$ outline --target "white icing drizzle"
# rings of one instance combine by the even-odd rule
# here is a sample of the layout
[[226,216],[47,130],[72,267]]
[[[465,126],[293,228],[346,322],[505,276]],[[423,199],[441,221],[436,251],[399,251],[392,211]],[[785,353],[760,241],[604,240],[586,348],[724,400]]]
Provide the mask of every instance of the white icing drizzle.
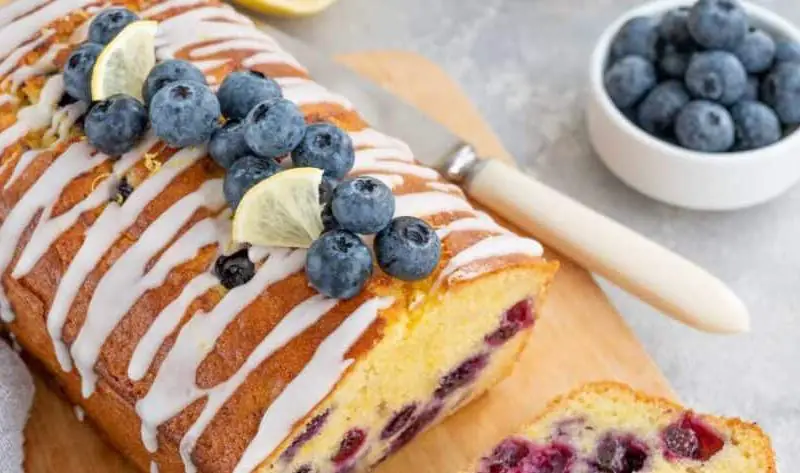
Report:
[[[83,114],[86,109],[86,105],[80,101],[57,110],[53,115],[51,126],[49,130],[45,132],[44,137],[59,135],[55,143],[61,143],[68,137],[69,131],[79,117]],[[10,177],[5,184],[4,189],[8,189],[25,170],[35,158],[42,153],[41,149],[25,151],[19,158]]]
[[8,190],[9,188],[22,173],[33,160],[43,151],[41,150],[37,149],[27,151],[20,155],[13,170],[11,175],[8,180],[5,184],[3,188],[4,190]]
[[[224,39],[251,39],[264,41],[267,45],[271,44],[277,46],[269,37],[252,26],[252,22],[230,8],[206,6],[186,11],[178,15],[169,18],[159,23],[156,40],[157,54],[158,59],[174,58],[177,53],[187,47],[193,46],[200,42]],[[147,17],[152,15],[148,12],[144,12],[142,16]]]
[[299,106],[311,104],[337,104],[348,110],[353,108],[352,103],[342,96],[331,92],[317,83],[309,79],[294,77],[287,77],[283,78],[276,78],[276,80],[283,90],[284,97]]
[[187,7],[204,4],[203,0],[168,0],[170,1],[161,2],[139,13],[141,18],[151,18],[162,14],[171,10],[183,7]]
[[155,461],[151,461],[150,466],[150,473],[159,473],[159,468],[156,462]]
[[444,182],[436,181],[430,181],[425,184],[428,188],[433,190],[448,193],[452,193],[459,196],[463,196],[462,190],[456,185]]
[[7,323],[12,323],[15,319],[15,313],[11,309],[7,301],[1,298],[0,299],[0,321]]
[[446,226],[437,230],[437,234],[442,241],[454,232],[469,231],[483,231],[501,233],[510,233],[509,231],[498,224],[491,219],[485,216],[477,216],[479,217],[461,219],[453,221]]
[[402,149],[394,148],[362,148],[357,150],[358,157],[366,162],[371,162],[379,160],[395,160],[410,163],[414,163],[413,157],[408,157]]
[[468,212],[472,212],[475,210],[462,198],[451,194],[435,192],[420,192],[396,196],[395,201],[396,203],[395,216],[408,216],[421,217],[433,215],[445,212],[463,211]]
[[356,310],[329,336],[322,342],[309,362],[267,409],[261,420],[258,432],[247,448],[234,470],[234,473],[247,473],[252,471],[271,454],[274,449],[284,440],[294,424],[301,419],[330,392],[348,367],[353,363],[353,359],[345,359],[345,355],[350,348],[377,318],[380,311],[391,306],[395,300],[390,297],[376,297],[365,302]]
[[73,411],[75,415],[75,416],[79,422],[84,422],[85,418],[85,412],[83,408],[78,405],[74,405],[73,407]]
[[194,278],[185,286],[178,298],[174,300],[160,312],[136,347],[128,367],[128,375],[131,380],[138,381],[144,378],[154,359],[158,350],[162,345],[164,341],[175,329],[191,303],[197,298],[218,284],[218,278],[208,273],[202,273]]
[[263,50],[264,46],[263,42],[259,40],[246,38],[242,39],[238,38],[228,40],[224,40],[214,43],[194,48],[189,52],[189,58],[193,59],[231,51],[258,51]]
[[45,84],[40,93],[39,101],[20,110],[17,115],[17,121],[10,127],[4,130],[0,134],[0,155],[4,152],[6,148],[17,141],[22,138],[31,131],[44,128],[50,125],[55,109],[63,93],[64,89],[62,76],[59,74],[51,77]]
[[57,55],[63,50],[67,49],[70,46],[60,44],[51,46],[34,64],[19,67],[6,78],[11,84],[11,91],[16,92],[21,85],[27,80],[32,77],[37,76],[56,71],[56,66],[54,62]]
[[212,350],[216,342],[231,321],[271,285],[302,269],[305,259],[305,252],[298,250],[274,249],[250,281],[229,291],[217,305],[208,313],[197,313],[182,327],[172,348],[168,353],[160,367],[149,391],[136,405],[136,410],[142,420],[142,438],[147,449],[152,452],[157,448],[156,434],[158,426],[179,413],[187,406],[204,395],[206,391],[195,385],[196,372],[201,363]]
[[88,307],[85,320],[70,350],[82,380],[82,393],[86,399],[94,392],[97,378],[94,368],[104,342],[116,326],[145,292],[161,286],[173,268],[195,257],[201,248],[217,241],[216,228],[213,218],[207,218],[193,226],[165,251],[150,271],[144,274],[146,266],[156,253],[173,239],[195,212],[204,207],[216,212],[225,204],[221,179],[213,179],[206,182],[197,190],[185,196],[152,222],[137,240],[105,273],[96,287]]
[[[517,254],[539,257],[543,254],[543,248],[537,241],[517,236],[509,233],[490,237],[479,241],[470,247],[453,256],[440,274],[437,283],[447,278],[449,279],[460,269],[474,262],[486,259]],[[470,273],[468,274],[459,274],[457,279],[462,280],[470,279],[480,274],[480,272]]]
[[44,135],[45,138],[52,137],[57,137],[57,142],[60,142],[68,138],[71,129],[82,115],[87,111],[87,104],[84,102],[75,102],[56,111],[53,116],[50,127]]
[[434,180],[439,178],[439,174],[435,170],[418,164],[387,160],[370,160],[362,159],[362,150],[356,153],[356,162],[351,172],[356,173],[374,172],[412,175],[427,180]]
[[[29,53],[47,41],[54,33],[54,31],[50,30],[44,32],[41,36],[16,49],[10,54],[0,63],[0,75],[7,75],[12,69],[18,65],[19,61]],[[19,1],[11,3],[14,5],[29,3]]]
[[20,345],[16,336],[13,332],[8,332],[9,337],[11,342],[11,346],[13,350],[17,353],[21,353],[22,351],[22,346]]
[[34,10],[46,2],[48,0],[37,0],[39,1],[16,2],[12,2],[5,4],[0,11],[0,27],[3,27],[9,24],[12,20],[17,19],[25,15],[29,14]]
[[396,174],[367,173],[366,175],[372,177],[381,181],[385,184],[391,189],[394,189],[401,186],[404,182],[403,176]]
[[[108,201],[114,188],[118,183],[117,179],[108,178],[101,181],[88,197],[75,205],[68,211],[54,218],[49,218],[50,211],[43,214],[28,243],[23,250],[12,273],[12,277],[21,278],[28,274],[54,241],[75,223],[81,214],[88,210],[95,208]],[[112,173],[116,176],[121,175],[131,168],[156,141],[152,135],[130,152],[123,155],[114,163]]]
[[271,249],[268,247],[253,245],[248,250],[248,258],[254,262],[258,262],[264,260],[270,253]]
[[391,137],[371,128],[367,128],[362,130],[349,133],[354,147],[359,148],[365,147],[372,148],[380,148],[392,150],[399,152],[397,158],[407,161],[413,161],[413,153],[406,143],[393,137]]
[[[53,162],[50,166],[11,209],[0,227],[0,274],[4,274],[13,256],[20,237],[37,212],[43,211],[41,219],[49,219],[51,209],[66,185],[78,176],[88,171],[103,161],[105,157],[99,154],[91,157],[91,147],[81,142],[72,145]],[[4,290],[0,284],[0,300],[6,301]]]
[[[55,0],[40,9],[13,21],[2,29],[3,40],[0,44],[0,58],[8,55],[45,26],[63,16],[92,2],[94,0]],[[6,7],[0,10],[0,24],[7,22],[15,16],[12,9]],[[21,3],[29,4],[33,8],[33,2],[14,2],[14,4]]]
[[59,361],[63,369],[67,371],[71,370],[71,361],[66,347],[61,338],[62,330],[73,301],[86,278],[95,267],[105,253],[126,229],[135,222],[142,210],[171,183],[174,178],[205,154],[205,148],[185,148],[172,157],[173,166],[162,166],[161,170],[150,177],[137,187],[122,206],[112,205],[107,206],[88,231],[81,247],[62,276],[47,318],[48,331],[53,340]]
[[7,94],[2,94],[4,95],[0,95],[0,106],[10,103],[14,104],[18,102],[18,99],[14,96]]
[[[157,450],[157,428],[198,399],[208,397],[201,414],[181,441],[179,451],[187,472],[197,471],[190,459],[197,441],[220,410],[258,365],[333,309],[337,301],[315,295],[291,310],[261,342],[232,377],[208,389],[196,385],[197,370],[229,324],[268,287],[302,269],[306,252],[251,246],[247,255],[260,266],[251,281],[228,292],[212,310],[193,314],[183,327],[178,328],[193,301],[219,283],[209,270],[195,276],[157,316],[137,344],[127,370],[133,381],[144,379],[164,341],[177,330],[176,340],[158,369],[149,391],[135,406],[142,421],[142,440],[150,452]],[[229,250],[230,212],[197,223],[166,249],[146,275],[143,270],[155,254],[174,237],[196,208],[205,206],[213,210],[223,205],[218,181],[208,181],[202,188],[175,203],[145,229],[139,240],[117,259],[101,278],[88,306],[86,320],[71,348],[82,380],[84,397],[92,394],[97,378],[93,368],[108,335],[146,290],[160,286],[173,268],[194,257],[201,247],[216,243],[221,254]],[[355,173],[373,175],[395,189],[412,176],[424,180],[427,189],[396,197],[396,215],[428,216],[461,210],[475,216],[457,220],[436,231],[443,240],[454,232],[485,231],[499,234],[481,241],[451,258],[439,279],[477,277],[458,270],[477,260],[512,254],[542,255],[539,243],[514,236],[468,204],[457,187],[441,182],[438,172],[415,162],[407,144],[369,128],[350,133],[356,152]],[[142,18],[151,18],[177,8],[198,6],[160,22],[157,40],[157,58],[166,60],[186,48],[189,58],[206,73],[229,63],[231,59],[208,57],[232,51],[246,52],[242,67],[284,63],[304,72],[301,65],[250,21],[227,6],[206,5],[200,0],[167,0],[141,13]],[[236,473],[254,470],[290,433],[293,426],[329,393],[353,361],[343,357],[383,309],[394,303],[392,298],[373,298],[357,309],[319,346],[311,360],[265,411],[258,430],[235,468]],[[58,217],[50,218],[50,211],[68,182],[106,158],[79,142],[60,155],[12,210],[0,227],[0,275],[6,269],[23,230],[39,210],[43,212],[11,275],[17,279],[28,273],[59,235],[74,225],[81,213],[101,205],[110,196],[117,179],[104,179],[89,196]],[[170,165],[141,183],[122,206],[108,205],[88,231],[83,244],[63,274],[46,321],[61,367],[70,371],[72,363],[61,333],[71,306],[84,281],[110,247],[171,182],[205,153],[204,149],[185,149],[174,155]],[[13,20],[45,2],[34,0],[0,8],[0,25],[7,24],[3,39],[13,39],[0,45],[0,75],[9,74],[24,56],[53,34],[45,30],[42,37],[30,42],[30,37],[53,20],[86,5],[93,0],[55,0],[38,11]],[[0,133],[0,152],[32,130],[50,127],[46,135],[63,139],[83,110],[74,105],[55,110],[64,88],[60,75],[49,78],[37,104],[19,110],[17,123]],[[286,98],[299,105],[336,104],[351,110],[350,101],[305,78],[277,77]],[[49,72],[62,45],[54,45],[33,65],[20,67],[7,78],[14,86],[35,75]],[[114,175],[122,174],[153,146],[153,136],[147,142],[114,164]],[[19,177],[40,152],[32,151],[20,156],[8,185]],[[0,287],[0,318],[11,319],[9,306]],[[72,33],[72,43],[86,35],[87,21]],[[15,100],[11,95],[0,97],[0,104]],[[156,462],[151,462],[151,473],[159,471]]]
[[328,312],[336,306],[337,300],[327,298],[321,295],[315,295],[293,308],[280,322],[260,343],[250,355],[241,368],[232,376],[224,382],[207,391],[208,399],[200,415],[181,440],[179,450],[187,472],[195,472],[196,468],[191,459],[191,455],[198,440],[219,410],[245,381],[249,375],[273,354],[318,321]]

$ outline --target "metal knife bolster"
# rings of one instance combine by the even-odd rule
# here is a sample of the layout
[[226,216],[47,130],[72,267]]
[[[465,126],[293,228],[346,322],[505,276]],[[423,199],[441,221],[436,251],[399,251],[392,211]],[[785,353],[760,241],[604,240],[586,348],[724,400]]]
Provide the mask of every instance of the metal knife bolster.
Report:
[[446,179],[454,183],[459,184],[466,182],[474,173],[482,160],[478,156],[474,147],[465,143],[463,143],[456,146],[449,154],[445,156],[438,170]]

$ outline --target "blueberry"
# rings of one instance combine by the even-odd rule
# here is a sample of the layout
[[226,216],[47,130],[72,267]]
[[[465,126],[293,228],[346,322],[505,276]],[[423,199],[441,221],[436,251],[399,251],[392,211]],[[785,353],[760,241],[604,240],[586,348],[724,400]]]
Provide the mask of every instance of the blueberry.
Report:
[[752,76],[748,76],[746,89],[744,94],[740,99],[740,101],[753,100],[759,100],[759,96],[760,84],[759,77],[750,75]]
[[637,55],[651,61],[657,60],[660,40],[657,21],[649,17],[636,17],[627,21],[622,27],[613,40],[611,46],[611,55],[614,60],[631,55]]
[[782,122],[786,125],[800,124],[800,62],[782,62],[771,71],[762,82],[761,95],[762,101],[774,108]]
[[112,156],[118,156],[134,148],[146,130],[148,121],[147,112],[141,102],[130,96],[122,94],[116,94],[93,105],[84,119],[84,130],[89,143],[105,154]]
[[699,0],[692,8],[689,15],[688,24],[689,31],[696,42],[709,49],[717,49],[734,50],[743,41],[748,30],[747,14],[737,0]]
[[696,433],[691,429],[674,424],[667,427],[663,434],[663,438],[666,450],[680,457],[693,458],[697,457],[700,447],[700,443]]
[[697,100],[689,103],[681,110],[676,119],[675,130],[676,136],[680,145],[689,149],[706,152],[721,152],[729,150],[734,142],[734,127],[732,119],[727,109],[720,105],[712,102],[701,100]]
[[674,120],[678,113],[690,100],[689,95],[682,83],[674,80],[661,83],[652,90],[638,106],[638,123],[644,130],[656,135],[661,136],[668,134],[673,130]]
[[778,141],[782,135],[781,124],[775,112],[765,104],[755,101],[743,101],[734,105],[731,109],[731,114],[735,128],[737,150],[751,150],[765,147]]
[[152,99],[158,91],[166,85],[173,82],[180,81],[193,81],[202,84],[207,84],[205,74],[198,68],[187,61],[176,59],[170,59],[159,63],[154,66],[149,73],[142,87],[142,95],[147,106],[149,106]]
[[353,168],[355,157],[352,142],[348,134],[334,125],[323,123],[309,125],[302,140],[291,156],[296,166],[307,167],[312,167],[324,170],[324,176],[335,179],[341,179]]
[[688,20],[690,9],[687,7],[680,7],[669,11],[662,17],[658,27],[658,31],[662,39],[668,43],[674,45],[680,52],[686,52],[695,49],[696,45],[688,29]]
[[800,42],[791,41],[787,41],[778,41],[776,45],[775,56],[775,62],[800,62]]
[[111,200],[118,202],[121,206],[127,200],[129,196],[133,193],[134,189],[128,181],[126,177],[123,176],[117,184],[117,188],[113,199]]
[[659,69],[663,76],[676,79],[683,79],[685,75],[691,57],[689,53],[680,52],[673,44],[668,44],[665,48],[663,53],[658,62]]
[[746,35],[744,39],[734,51],[734,53],[740,61],[748,73],[761,73],[767,71],[772,65],[774,59],[776,47],[775,43],[772,37],[762,30],[751,28]]
[[390,188],[379,180],[368,176],[363,176],[352,179],[346,180],[335,188],[331,204],[332,213],[335,219],[344,229],[361,234],[373,234],[383,229],[391,222],[395,209],[395,200]]
[[104,45],[110,42],[129,24],[139,20],[139,17],[133,12],[125,8],[118,7],[108,8],[99,13],[91,22],[88,33],[88,40],[91,42]]
[[282,94],[280,86],[273,80],[256,71],[239,71],[231,73],[224,79],[217,92],[223,114],[230,119],[244,119],[247,115],[257,104],[270,99],[281,98]]
[[484,354],[480,354],[472,357],[463,362],[454,369],[442,377],[439,382],[439,385],[434,393],[435,398],[442,399],[448,397],[456,391],[472,383],[485,368],[488,364],[488,355]]
[[656,85],[656,73],[652,63],[638,56],[627,56],[614,63],[605,73],[604,82],[606,89],[613,103],[620,109],[624,109],[634,105],[650,90]]
[[688,90],[697,98],[717,101],[725,105],[729,105],[736,102],[745,92],[747,85],[747,74],[740,61],[731,53],[723,51],[710,51],[695,54],[692,58],[686,73],[685,79]]
[[369,249],[357,235],[344,230],[334,230],[324,234],[312,244],[308,251],[305,267],[307,277],[311,286],[321,293],[332,298],[349,299],[359,294],[372,274],[372,255]]
[[602,471],[612,473],[633,473],[641,470],[644,466],[648,457],[647,447],[644,443],[626,435],[612,434],[605,434],[598,442],[595,455],[596,456],[595,465]]
[[415,402],[407,405],[393,415],[382,431],[380,436],[381,440],[386,440],[392,437],[401,431],[411,420],[418,409],[418,406]]
[[206,86],[197,82],[189,81],[177,81],[166,85],[157,92],[151,102],[149,114],[152,125],[156,135],[172,147],[184,147],[203,144],[208,141],[214,131],[218,126],[218,120],[220,116],[220,109],[218,100],[211,90]]
[[246,117],[245,126],[245,138],[248,145],[256,154],[269,158],[278,158],[286,155],[295,149],[302,139],[306,126],[303,115],[295,104],[283,98],[273,98],[257,104]]
[[230,255],[223,255],[218,258],[215,264],[214,271],[223,286],[228,289],[232,289],[248,282],[255,274],[255,264],[249,260],[247,249],[242,249]]
[[63,77],[65,90],[71,96],[78,100],[86,102],[91,102],[91,76],[94,65],[98,56],[102,52],[103,46],[95,43],[83,43],[73,50],[64,67]]
[[282,170],[273,160],[249,155],[240,158],[234,162],[228,170],[225,176],[223,186],[223,191],[226,199],[231,209],[236,209],[245,193],[256,184]]
[[402,216],[395,219],[385,228],[377,234],[374,243],[374,248],[378,264],[384,272],[396,278],[408,281],[424,279],[432,273],[437,266],[441,255],[441,245],[438,235],[426,222],[417,218],[408,216]]
[[244,136],[244,127],[243,123],[235,120],[230,120],[221,127],[216,129],[211,136],[208,146],[208,150],[211,157],[221,166],[226,169],[230,168],[233,163],[238,159],[246,155],[253,154],[247,145]]

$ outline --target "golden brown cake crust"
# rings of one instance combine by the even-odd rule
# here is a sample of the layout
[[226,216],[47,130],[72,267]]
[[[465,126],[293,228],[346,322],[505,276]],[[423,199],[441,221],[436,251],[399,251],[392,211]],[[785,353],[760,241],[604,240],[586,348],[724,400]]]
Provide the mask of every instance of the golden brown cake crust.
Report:
[[[104,159],[64,184],[47,214],[42,207],[26,222],[11,259],[2,269],[0,284],[16,317],[8,326],[23,346],[57,376],[71,401],[81,404],[114,444],[145,471],[154,458],[162,472],[184,471],[177,446],[207,403],[203,396],[158,427],[158,451],[151,457],[141,443],[139,418],[134,407],[151,389],[159,371],[182,330],[196,314],[210,313],[228,294],[219,284],[196,296],[186,308],[180,321],[160,345],[145,376],[133,381],[127,373],[134,351],[157,317],[195,279],[208,273],[223,245],[213,242],[200,247],[194,257],[171,268],[162,283],[144,291],[105,339],[93,369],[99,377],[95,392],[86,400],[81,394],[81,378],[75,370],[65,372],[56,357],[53,340],[46,327],[48,316],[68,270],[86,241],[87,234],[114,200],[83,210],[69,227],[59,234],[23,276],[11,274],[44,218],[54,219],[68,214],[86,200],[97,187],[123,176],[114,174],[115,160]],[[362,304],[382,296],[394,297],[395,305],[376,318],[347,352],[346,357],[361,360],[380,341],[385,327],[407,316],[406,309],[422,293],[432,297],[454,285],[480,284],[480,278],[521,267],[548,281],[558,266],[534,254],[512,253],[472,261],[435,286],[439,274],[455,256],[500,233],[479,228],[451,232],[443,241],[443,255],[438,272],[424,282],[404,283],[377,272],[367,288],[359,297],[339,303],[316,323],[274,353],[250,373],[222,407],[199,438],[191,459],[203,472],[231,471],[258,429],[263,413],[307,364],[321,344]],[[195,378],[198,389],[215,389],[239,371],[255,348],[296,305],[314,296],[302,272],[296,272],[268,286],[227,325],[197,368]],[[74,37],[101,3],[85,1],[42,26],[23,43],[40,42],[0,77],[0,91],[10,98],[0,106],[0,134],[20,123],[18,112],[41,100],[40,96],[77,41]],[[96,290],[110,270],[142,238],[151,224],[177,203],[224,173],[209,157],[200,157],[186,167],[147,205],[102,254],[85,277],[66,311],[60,339],[70,348],[81,334]],[[34,129],[6,146],[0,155],[0,224],[4,223],[40,180],[66,152],[82,148],[85,160],[98,158],[85,142],[78,126],[67,137],[48,136],[44,129]],[[123,175],[134,189],[151,181],[160,172],[182,166],[186,154],[155,141]],[[174,57],[220,64],[204,70],[214,84],[255,54],[249,50],[229,50],[193,57],[200,48],[213,46],[223,40],[203,40],[199,39],[174,51]],[[300,104],[308,122],[329,121],[352,133],[370,131],[355,110],[336,102],[323,100]],[[462,200],[463,193],[439,179],[421,178],[418,171],[399,174],[404,179],[393,191],[400,197],[433,190],[432,181],[444,189],[436,192]],[[179,2],[148,18],[163,21],[208,7],[221,10],[219,15],[206,18],[222,26],[237,21],[215,1]],[[151,270],[165,250],[199,223],[222,215],[222,206],[198,206],[169,242],[152,255],[143,271]],[[247,65],[263,74],[289,81],[308,79],[305,70],[287,61]],[[458,208],[425,216],[437,229],[476,215],[474,210]],[[11,76],[23,67],[37,64],[53,48],[59,48],[45,74],[32,74],[15,86]],[[16,18],[1,18],[7,24],[67,0],[17,0],[41,6]],[[141,11],[168,3],[160,1],[114,2]],[[375,173],[382,165],[363,166],[353,174]],[[24,165],[25,155],[41,149],[33,160]],[[477,274],[481,277],[459,279],[462,274]],[[373,149],[376,145],[360,145],[359,150]]]

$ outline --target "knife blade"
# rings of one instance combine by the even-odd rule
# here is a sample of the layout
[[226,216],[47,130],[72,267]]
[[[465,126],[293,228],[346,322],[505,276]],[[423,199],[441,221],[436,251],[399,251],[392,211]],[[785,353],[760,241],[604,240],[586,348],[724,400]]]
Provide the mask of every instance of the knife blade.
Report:
[[300,41],[274,28],[260,25],[299,60],[319,83],[348,98],[371,125],[408,143],[419,161],[438,170],[448,179],[461,185],[469,196],[592,272],[600,275],[679,322],[704,331],[719,333],[741,333],[749,330],[749,312],[737,295],[721,281],[697,265],[649,239],[560,193],[516,169],[499,161],[480,159],[472,147],[443,126],[373,82],[367,80],[351,70],[332,61]]
[[441,170],[452,151],[465,142],[442,125],[373,82],[367,79],[345,66],[336,63],[313,49],[301,41],[269,25],[261,24],[260,26],[272,36],[302,64],[306,67],[313,78],[327,88],[345,97],[352,102],[356,109],[371,126],[405,141],[414,151],[415,158],[431,167]]

